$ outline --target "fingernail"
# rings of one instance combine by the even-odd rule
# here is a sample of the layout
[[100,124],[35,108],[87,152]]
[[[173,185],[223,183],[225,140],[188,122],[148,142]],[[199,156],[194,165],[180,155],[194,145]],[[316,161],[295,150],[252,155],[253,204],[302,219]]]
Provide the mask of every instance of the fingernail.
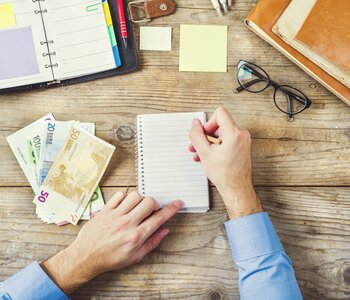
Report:
[[115,194],[118,196],[124,196],[124,193],[120,191]]
[[162,232],[161,230],[159,234],[161,238],[163,238],[170,233],[170,230],[166,228],[167,229],[163,229]]
[[180,200],[176,200],[176,206],[179,210],[180,209],[183,207],[184,207],[184,202]]

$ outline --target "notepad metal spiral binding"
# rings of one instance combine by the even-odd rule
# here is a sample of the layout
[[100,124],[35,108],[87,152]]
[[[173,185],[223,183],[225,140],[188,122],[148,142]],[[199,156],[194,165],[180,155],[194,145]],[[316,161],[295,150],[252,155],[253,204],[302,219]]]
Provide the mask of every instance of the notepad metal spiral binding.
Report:
[[145,180],[144,176],[145,176],[143,161],[144,157],[143,158],[144,152],[144,148],[142,130],[142,116],[137,116],[137,128],[136,132],[137,142],[135,148],[135,157],[136,179],[137,185],[138,190],[143,197],[145,197]]
[[[54,40],[48,40],[47,36],[46,31],[44,31],[45,39],[44,41],[40,41],[41,46],[46,44],[47,48],[47,53],[43,52],[42,54],[44,57],[48,56],[49,58],[50,63],[45,65],[45,68],[51,68],[51,71],[54,78],[54,68],[56,68],[59,66],[57,62],[53,62],[52,56],[56,56],[56,51],[51,51],[50,46],[54,44]],[[48,10],[46,9],[42,9],[42,7],[40,2],[44,2],[46,0],[32,0],[33,3],[37,2],[39,6],[39,10],[35,10],[34,12],[36,15],[40,14],[41,20],[44,24],[43,15],[44,14],[48,12]],[[60,83],[60,81],[59,80],[55,80],[50,82],[46,83],[46,87],[47,86]]]

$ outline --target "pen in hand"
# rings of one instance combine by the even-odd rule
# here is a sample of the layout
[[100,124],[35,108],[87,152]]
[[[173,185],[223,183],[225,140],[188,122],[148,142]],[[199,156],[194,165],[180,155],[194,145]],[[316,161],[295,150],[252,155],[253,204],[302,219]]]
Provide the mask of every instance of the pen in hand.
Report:
[[206,135],[207,140],[211,143],[217,145],[218,145],[222,144],[222,140],[208,135]]

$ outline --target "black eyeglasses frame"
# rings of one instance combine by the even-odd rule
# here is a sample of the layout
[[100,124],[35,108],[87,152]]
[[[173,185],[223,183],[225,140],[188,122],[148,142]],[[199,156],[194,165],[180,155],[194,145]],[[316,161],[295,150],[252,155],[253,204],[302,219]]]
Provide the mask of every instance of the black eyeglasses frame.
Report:
[[[298,89],[289,85],[281,85],[272,80],[268,74],[264,69],[257,65],[248,61],[240,60],[237,66],[238,66],[236,77],[237,81],[240,86],[236,89],[235,93],[239,93],[244,90],[254,94],[260,93],[267,89],[267,88],[272,87],[275,89],[274,95],[273,97],[275,106],[283,113],[288,115],[288,119],[293,119],[293,116],[298,114],[310,107],[312,103],[310,99],[302,92]],[[258,91],[252,91],[242,85],[239,78],[239,70],[244,66],[248,64],[252,65],[263,71],[266,76],[263,76],[259,73],[252,69],[249,69],[254,75],[260,78],[264,81],[268,81],[267,85],[262,89]],[[278,105],[276,99],[276,95],[279,89],[286,95],[288,103],[288,112],[281,109]],[[296,112],[291,112],[291,99],[290,95],[292,95],[295,100],[304,105],[304,106],[300,111]],[[294,89],[302,95],[303,95],[304,99],[299,99],[300,97],[292,92],[287,90],[283,90],[284,86],[286,88]],[[252,85],[260,81],[257,79],[255,79],[247,84]]]

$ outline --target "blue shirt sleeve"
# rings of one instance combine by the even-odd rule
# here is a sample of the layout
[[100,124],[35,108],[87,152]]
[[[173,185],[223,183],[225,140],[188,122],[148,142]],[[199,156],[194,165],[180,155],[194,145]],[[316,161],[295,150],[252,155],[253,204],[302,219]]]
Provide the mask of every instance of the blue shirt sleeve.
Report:
[[225,224],[234,260],[238,267],[239,277],[239,287],[242,300],[246,299],[275,300],[279,299],[288,300],[292,300],[303,299],[297,283],[291,261],[286,254],[273,226],[268,214],[264,212],[250,215],[226,222]]
[[52,300],[65,300],[69,299],[57,286],[49,277],[43,270],[37,262],[33,262],[33,263],[6,280],[0,284],[0,300],[20,300],[24,299],[33,300],[41,300],[45,299]]

